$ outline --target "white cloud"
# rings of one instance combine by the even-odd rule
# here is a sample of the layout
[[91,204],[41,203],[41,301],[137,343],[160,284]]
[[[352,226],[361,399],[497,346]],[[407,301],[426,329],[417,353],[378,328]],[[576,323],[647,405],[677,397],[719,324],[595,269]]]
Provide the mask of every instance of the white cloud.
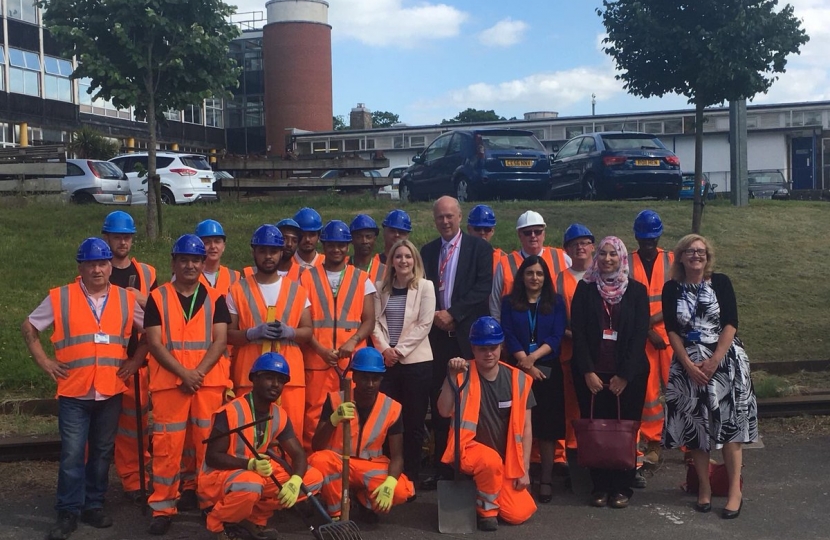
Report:
[[479,33],[478,38],[480,43],[486,46],[504,47],[508,47],[516,44],[522,40],[524,34],[529,27],[524,21],[514,20],[509,17],[500,21],[493,26]]

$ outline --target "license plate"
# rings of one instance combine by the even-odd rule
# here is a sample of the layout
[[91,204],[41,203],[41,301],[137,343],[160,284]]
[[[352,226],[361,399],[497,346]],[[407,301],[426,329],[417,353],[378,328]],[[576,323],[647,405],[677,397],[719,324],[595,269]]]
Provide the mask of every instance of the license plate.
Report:
[[212,183],[212,179],[210,178],[204,177],[206,178],[201,178],[201,182],[204,184],[208,184]]
[[127,202],[127,196],[125,195],[114,195],[113,197],[113,201],[116,202]]
[[635,160],[635,166],[648,166],[655,167],[660,165],[660,160],[652,159],[637,159],[639,160]]
[[504,165],[508,167],[532,167],[534,164],[534,160],[513,160],[507,159],[509,160],[504,160]]

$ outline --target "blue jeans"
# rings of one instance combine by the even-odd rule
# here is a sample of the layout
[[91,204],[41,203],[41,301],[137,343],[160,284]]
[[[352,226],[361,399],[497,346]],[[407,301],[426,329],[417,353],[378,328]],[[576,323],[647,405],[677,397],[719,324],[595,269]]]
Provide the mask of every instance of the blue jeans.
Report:
[[114,443],[123,396],[119,394],[108,399],[99,401],[59,397],[59,429],[62,445],[58,481],[56,509],[78,515],[84,510],[102,508],[108,486],[108,474],[114,451]]

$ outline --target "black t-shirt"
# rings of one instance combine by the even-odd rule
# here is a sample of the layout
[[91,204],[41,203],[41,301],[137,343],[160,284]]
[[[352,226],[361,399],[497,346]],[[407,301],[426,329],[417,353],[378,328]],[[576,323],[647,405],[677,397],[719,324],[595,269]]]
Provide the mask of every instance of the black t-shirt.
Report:
[[[161,315],[157,305],[152,297],[149,297],[145,310],[144,325],[144,329],[156,326],[161,326]],[[215,303],[213,318],[213,323],[225,323],[230,324],[231,320],[230,314],[224,296],[220,296]],[[208,294],[205,287],[199,286],[197,290],[192,317],[196,315],[203,306]],[[193,296],[184,296],[177,292],[176,294],[185,313],[189,312]]]
[[[141,276],[135,263],[131,262],[129,266],[121,268],[112,267],[112,272],[109,280],[111,284],[124,288],[132,287],[136,289],[141,289]],[[138,345],[138,335],[133,333],[130,338],[127,349],[128,356],[132,357]],[[153,282],[148,289],[151,291],[157,288],[157,282]]]
[[[370,416],[372,407],[366,408],[357,407],[357,414],[359,422],[359,432],[362,439],[363,428],[369,416]],[[386,440],[388,441],[389,436],[403,434],[402,413],[395,422],[388,428],[386,435]],[[330,398],[327,397],[322,409],[320,417],[321,421],[328,421],[334,409],[333,409]],[[357,441],[353,441],[353,444],[357,445]]]
[[[476,433],[474,440],[496,450],[504,460],[506,452],[508,425],[513,404],[512,377],[510,370],[503,365],[499,365],[499,371],[494,381],[489,381],[480,376],[481,388],[481,400]],[[529,410],[537,404],[532,391],[530,391],[525,406]]]

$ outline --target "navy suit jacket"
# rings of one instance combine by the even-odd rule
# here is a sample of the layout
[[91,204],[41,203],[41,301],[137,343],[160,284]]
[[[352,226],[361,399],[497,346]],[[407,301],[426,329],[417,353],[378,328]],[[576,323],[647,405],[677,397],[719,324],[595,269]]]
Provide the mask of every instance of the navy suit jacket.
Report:
[[[539,361],[547,364],[559,357],[561,341],[565,331],[567,318],[565,306],[561,295],[557,294],[553,310],[546,314],[539,311],[537,315],[536,327],[537,343],[550,345],[552,353]],[[519,311],[514,310],[508,296],[502,300],[501,315],[501,323],[505,336],[505,345],[511,356],[515,353],[521,351],[528,353],[531,336],[530,323],[527,310]]]

